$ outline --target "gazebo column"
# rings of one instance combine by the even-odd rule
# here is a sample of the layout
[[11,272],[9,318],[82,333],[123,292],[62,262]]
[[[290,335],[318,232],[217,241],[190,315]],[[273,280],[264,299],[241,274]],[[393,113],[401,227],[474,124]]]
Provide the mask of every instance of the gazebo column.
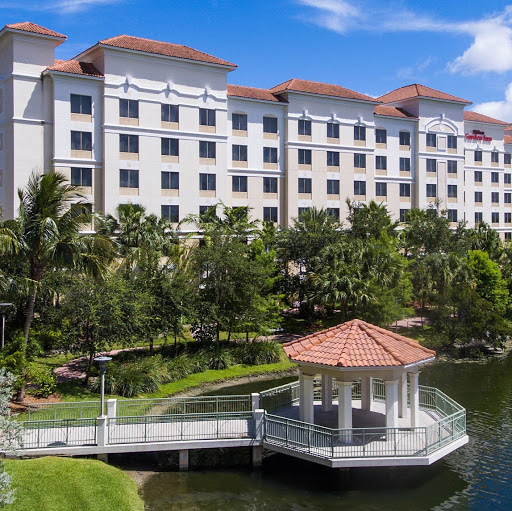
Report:
[[299,366],[299,420],[303,421],[304,419],[304,401],[304,375],[302,370]]
[[304,395],[303,408],[303,416],[302,421],[313,424],[314,422],[314,376],[303,374],[303,391]]
[[[337,380],[338,394],[338,429],[352,429],[352,381],[349,382]],[[349,442],[353,439],[351,433],[344,436],[345,441]]]
[[333,408],[332,401],[332,377],[326,374],[322,374],[322,412],[331,412]]
[[418,383],[419,373],[408,373],[410,385],[410,401],[411,423],[411,427],[419,427],[419,388]]
[[407,416],[408,401],[407,396],[407,374],[404,372],[399,378],[398,401],[398,418],[406,418]]
[[385,383],[386,426],[388,428],[396,428],[398,425],[398,380],[386,380]]
[[372,377],[361,377],[361,409],[364,410],[370,411],[373,398],[373,381]]

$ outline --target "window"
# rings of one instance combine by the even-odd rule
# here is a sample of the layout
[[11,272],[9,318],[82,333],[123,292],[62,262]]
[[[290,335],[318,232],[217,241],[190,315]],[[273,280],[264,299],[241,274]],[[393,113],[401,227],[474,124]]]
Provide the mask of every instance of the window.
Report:
[[366,139],[366,128],[363,126],[354,126],[354,140],[359,141],[365,141]]
[[71,150],[92,151],[92,132],[87,132],[71,131]]
[[455,209],[448,209],[447,212],[447,217],[450,222],[457,222],[457,210]]
[[161,121],[166,122],[179,123],[179,105],[163,104],[161,106]]
[[411,195],[411,185],[408,183],[400,183],[400,197],[410,197]]
[[302,149],[298,149],[298,163],[300,164],[307,165],[311,165],[311,150]]
[[507,212],[505,213],[504,214],[504,223],[508,224],[512,223],[512,213],[508,212]]
[[263,220],[267,222],[274,222],[274,223],[278,221],[278,208],[276,207],[264,207],[263,210]]
[[499,183],[499,173],[497,172],[491,172],[491,183]]
[[312,194],[312,180],[309,178],[298,178],[298,193]]
[[327,166],[330,166],[339,167],[340,158],[339,157],[339,152],[335,152],[327,151]]
[[179,172],[175,172],[161,171],[161,189],[168,189],[179,190]]
[[399,167],[401,172],[410,172],[411,168],[410,162],[410,158],[400,158],[399,161]]
[[495,203],[499,203],[499,192],[491,192],[491,202],[497,204]]
[[384,129],[376,129],[375,131],[376,143],[386,144],[387,142],[387,131]]
[[161,155],[179,156],[179,139],[163,138],[161,140]]
[[512,202],[512,194],[510,192],[506,192],[505,194],[504,192],[504,203],[507,204],[511,204]]
[[277,148],[269,147],[264,147],[263,150],[263,159],[265,163],[277,163]]
[[232,176],[232,192],[247,192],[247,177],[245,176]]
[[212,191],[216,190],[216,175],[212,174],[200,173],[199,176],[200,186],[200,190],[206,191]]
[[298,134],[300,135],[311,136],[311,121],[307,120],[299,119],[298,124]]
[[504,164],[510,165],[511,163],[511,153],[505,153],[504,156]]
[[356,153],[354,155],[354,167],[357,168],[366,168],[366,154]]
[[453,135],[448,135],[447,138],[447,147],[450,149],[457,149],[457,137]]
[[216,157],[216,146],[215,142],[201,141],[199,143],[199,154],[200,158],[215,159]]
[[450,198],[457,198],[457,185],[448,185],[447,188],[447,196]]
[[482,162],[482,151],[479,150],[475,150],[474,153],[474,161],[477,162]]
[[407,221],[407,217],[408,215],[409,209],[400,209],[400,213],[399,214],[400,216],[399,221],[402,222],[402,223]]
[[137,119],[139,117],[138,108],[138,100],[120,99],[119,102],[119,115],[120,117]]
[[376,169],[379,170],[386,170],[387,168],[387,157],[385,156],[376,156]]
[[387,183],[383,183],[377,182],[376,185],[376,196],[381,197],[386,197],[387,195]]
[[340,214],[340,209],[338,208],[326,208],[327,213],[335,218],[339,220]]
[[399,136],[399,145],[402,146],[410,146],[410,132],[406,131],[400,131]]
[[494,223],[499,223],[499,212],[492,212],[491,215],[491,222]]
[[327,123],[327,136],[328,138],[332,138],[339,139],[339,124],[335,123]]
[[168,219],[170,222],[174,223],[178,223],[179,221],[179,206],[177,205],[162,205],[161,208],[161,217],[164,218]]
[[436,134],[432,133],[427,133],[426,138],[426,143],[427,147],[436,147],[437,145],[437,138]]
[[436,160],[434,159],[427,159],[426,162],[426,171],[429,172],[436,172]]
[[264,133],[270,133],[277,134],[278,130],[277,118],[264,116],[263,119],[263,129]]
[[475,194],[475,203],[482,203],[483,199],[483,195],[482,192],[476,191]]
[[504,184],[511,184],[512,180],[512,175],[507,173],[505,174],[504,175]]
[[131,153],[139,153],[139,137],[136,135],[126,135],[120,134],[120,152]]
[[436,197],[437,195],[437,188],[436,184],[427,184],[426,187],[426,196],[429,197]]
[[339,180],[334,180],[328,179],[327,182],[327,194],[330,195],[339,195],[339,191],[340,189],[339,184],[340,184]]
[[232,160],[235,161],[242,161],[246,162],[247,160],[247,145],[233,145],[232,148]]
[[[202,216],[212,209],[216,210],[216,206],[208,206],[203,205],[199,206],[199,215]],[[203,241],[205,240],[200,240]]]
[[453,160],[449,160],[447,163],[447,167],[448,173],[455,174],[457,174],[457,161]]
[[491,152],[491,163],[499,163],[499,153],[495,151]]
[[268,193],[277,194],[277,187],[278,179],[273,177],[264,177],[263,180],[263,191],[264,193]]
[[120,188],[139,188],[139,170],[133,169],[120,169]]
[[200,108],[199,111],[199,124],[203,126],[215,126],[216,124],[216,113],[214,109],[204,109]]
[[306,212],[311,208],[305,207],[299,207],[298,210],[298,216],[299,218]]
[[71,184],[77,186],[88,187],[92,187],[92,169],[88,168],[71,168]]
[[83,114],[90,115],[92,114],[92,97],[83,95],[71,94],[70,97],[71,109],[71,113]]
[[364,181],[354,181],[354,195],[359,196],[365,196],[366,194],[366,182]]
[[512,233],[510,232],[505,232],[504,235],[504,239],[507,241],[511,241],[512,239]]
[[475,171],[474,174],[474,179],[475,183],[481,183],[482,181],[482,172],[480,171]]
[[475,212],[475,224],[483,222],[483,213],[481,212]]
[[232,116],[232,129],[235,130],[243,131],[247,131],[247,115],[245,114],[233,113]]

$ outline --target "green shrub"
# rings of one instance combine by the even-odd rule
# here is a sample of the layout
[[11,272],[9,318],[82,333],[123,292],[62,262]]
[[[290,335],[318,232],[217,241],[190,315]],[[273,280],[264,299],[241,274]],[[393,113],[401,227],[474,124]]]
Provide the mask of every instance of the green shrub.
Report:
[[47,398],[51,394],[55,392],[57,384],[57,377],[49,367],[38,366],[38,365],[32,363],[28,365],[27,378],[30,385],[30,392],[37,397]]
[[175,381],[183,378],[198,371],[196,369],[193,359],[185,354],[174,358],[166,362],[169,375],[171,379],[170,381]]
[[207,368],[210,369],[219,370],[226,369],[232,365],[233,361],[231,353],[227,347],[222,343],[218,343],[216,342],[200,351],[198,355],[201,357],[203,357]]
[[234,352],[235,359],[237,363],[249,365],[256,365],[276,363],[280,361],[282,352],[282,348],[280,344],[274,341],[254,341],[250,343],[239,343]]

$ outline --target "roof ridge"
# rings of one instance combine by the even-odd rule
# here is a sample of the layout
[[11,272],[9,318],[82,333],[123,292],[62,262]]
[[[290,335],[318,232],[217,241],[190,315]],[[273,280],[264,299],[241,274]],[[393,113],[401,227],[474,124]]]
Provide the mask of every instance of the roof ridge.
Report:
[[392,337],[397,340],[404,342],[410,346],[417,348],[419,348],[426,353],[430,353],[436,355],[434,351],[429,349],[422,345],[417,341],[413,340],[399,334],[375,325],[372,325],[373,328],[381,333],[388,335]]
[[[345,363],[346,357],[344,355],[348,356],[350,349],[355,343],[355,338],[357,334],[358,330],[358,324],[360,320],[354,319],[349,322],[350,325],[349,329],[350,329],[349,336],[342,349],[340,356],[336,365],[343,367],[348,367],[341,363],[341,358]],[[350,334],[353,334],[352,337]]]
[[371,337],[380,347],[394,359],[398,361],[402,365],[406,365],[405,360],[397,354],[382,342],[378,337],[374,335],[374,333],[370,327],[369,329],[369,325],[365,323],[365,324],[360,327],[364,329],[365,333]]
[[271,91],[274,89],[276,89],[281,86],[289,82],[291,82],[296,79],[294,78],[290,78],[292,79],[285,80],[285,81],[281,83],[276,85],[268,90]]

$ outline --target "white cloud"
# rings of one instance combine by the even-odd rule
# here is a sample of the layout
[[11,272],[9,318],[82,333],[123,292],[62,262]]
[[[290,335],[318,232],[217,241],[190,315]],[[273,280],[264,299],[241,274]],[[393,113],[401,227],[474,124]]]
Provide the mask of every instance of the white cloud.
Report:
[[49,11],[61,14],[67,14],[79,12],[101,5],[108,5],[119,2],[124,0],[72,0],[38,1],[29,0],[21,2],[0,2],[0,9],[9,10],[30,11],[28,12]]
[[512,122],[512,83],[510,83],[505,92],[505,99],[502,101],[487,102],[479,104],[473,106],[472,110],[488,116],[509,122]]

